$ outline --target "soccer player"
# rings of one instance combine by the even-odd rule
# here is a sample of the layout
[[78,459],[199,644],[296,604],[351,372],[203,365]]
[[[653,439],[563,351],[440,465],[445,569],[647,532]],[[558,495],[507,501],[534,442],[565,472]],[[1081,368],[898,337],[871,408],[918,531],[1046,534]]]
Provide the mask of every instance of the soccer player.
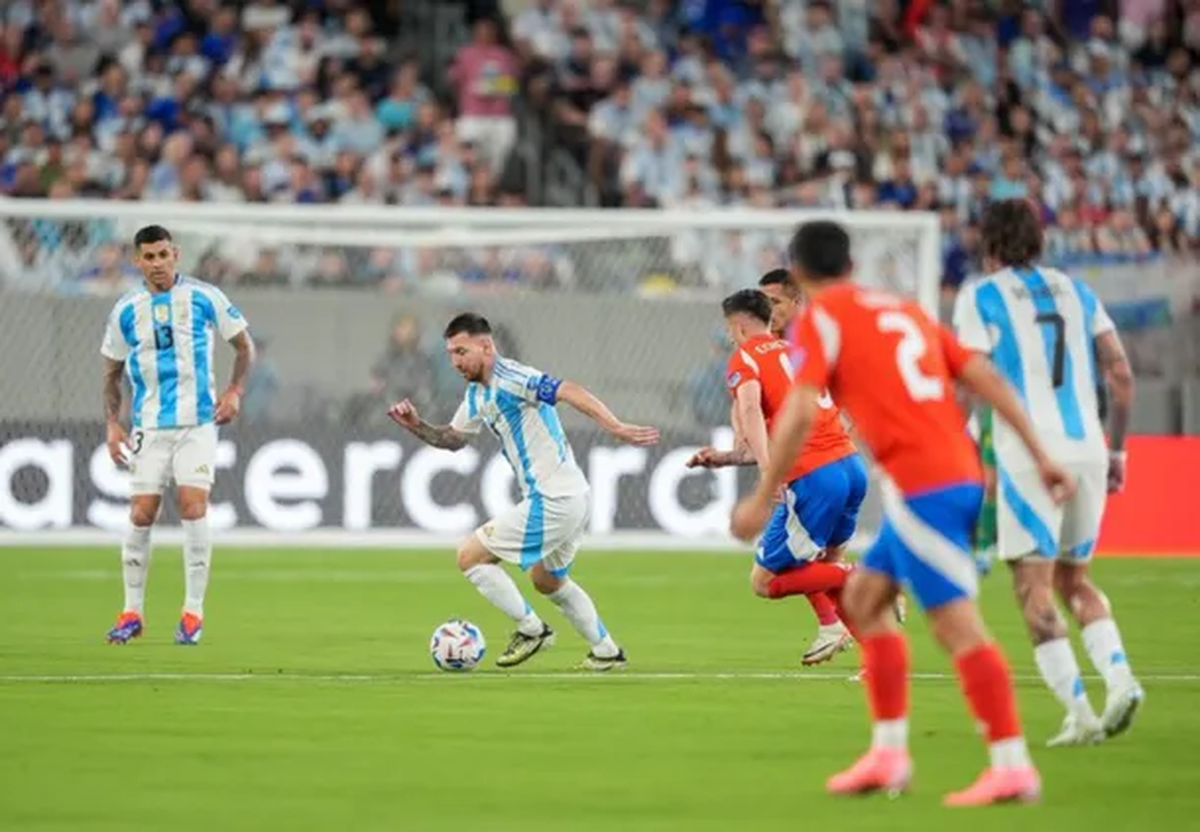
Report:
[[[827,661],[850,645],[851,637],[828,593],[840,593],[848,570],[835,562],[844,544],[853,536],[859,510],[869,483],[866,469],[840,420],[839,412],[827,395],[822,395],[817,425],[787,474],[783,502],[778,505],[760,542],[751,575],[752,590],[761,597],[776,599],[798,594],[806,595],[819,618],[818,635],[801,659],[805,666]],[[756,464],[764,471],[768,457],[768,435],[793,384],[788,344],[770,330],[774,312],[766,294],[753,288],[731,294],[722,303],[727,329],[736,347],[728,363],[727,382],[734,400],[731,417],[737,439],[735,450],[726,452],[703,447],[688,463],[689,467],[719,468],[729,465]],[[835,556],[826,561],[826,552]]]
[[[131,522],[121,551],[125,594],[124,609],[108,634],[108,642],[122,644],[143,634],[145,589],[149,565],[151,528],[159,513],[163,492],[173,481],[184,534],[185,601],[174,641],[189,646],[200,642],[212,551],[207,516],[208,498],[216,467],[217,425],[229,423],[238,415],[241,394],[254,358],[254,347],[245,318],[220,289],[177,272],[178,250],[166,228],[154,224],[140,229],[134,237],[134,261],[144,277],[144,285],[119,298],[109,317],[101,348],[105,361],[103,390],[108,452],[116,465],[128,468],[131,475]],[[217,336],[233,345],[236,355],[230,383],[219,397],[214,394],[213,346]],[[127,374],[132,386],[132,435],[120,423],[122,375]]]
[[967,351],[912,300],[853,284],[849,236],[837,222],[815,221],[800,226],[790,246],[793,274],[810,301],[798,326],[796,382],[771,440],[769,466],[754,494],[736,507],[730,527],[743,540],[759,532],[771,513],[774,494],[816,417],[818,394],[827,389],[851,417],[888,481],[884,485],[885,522],[877,539],[847,581],[842,605],[859,634],[864,657],[864,679],[874,720],[871,749],[849,769],[830,778],[826,788],[838,794],[907,789],[913,772],[908,747],[908,647],[890,610],[901,580],[906,582],[929,617],[932,633],[954,660],[971,711],[986,730],[992,764],[971,787],[946,797],[948,805],[980,805],[1009,800],[1034,800],[1040,795],[1040,778],[1031,761],[1023,738],[1007,660],[989,637],[975,602],[979,577],[969,548],[982,497],[980,462],[953,387],[956,379],[994,407],[1024,441],[1044,487],[1064,498],[1072,491],[1069,475],[1048,458],[1012,390],[984,357]]
[[[1043,232],[1037,215],[1023,199],[989,205],[983,216],[983,250],[995,272],[964,287],[956,302],[955,325],[963,345],[990,355],[1002,375],[1017,389],[1038,435],[1077,479],[1079,488],[1070,501],[1057,506],[1040,486],[1036,465],[1011,427],[998,419],[993,428],[997,474],[997,552],[1011,567],[1014,586],[1034,648],[1036,662],[1044,681],[1067,710],[1065,722],[1049,745],[1088,745],[1127,730],[1145,695],[1131,671],[1124,645],[1106,597],[1089,578],[1089,563],[1100,529],[1107,492],[1121,489],[1125,474],[1124,443],[1133,400],[1133,377],[1120,338],[1103,306],[1087,285],[1058,271],[1035,265],[1043,247]],[[1080,626],[1086,651],[1107,685],[1106,705],[1098,720],[1089,703],[1065,622],[1055,605],[1055,591]],[[1097,394],[1101,374],[1110,387],[1110,434],[1106,443]]]
[[609,633],[588,594],[568,576],[585,529],[589,508],[589,486],[565,437],[555,407],[560,402],[567,403],[619,439],[638,446],[651,446],[659,441],[658,429],[624,423],[586,389],[498,355],[488,320],[478,314],[464,313],[451,320],[443,333],[453,366],[468,382],[464,399],[448,426],[434,426],[422,420],[410,400],[401,401],[390,407],[389,416],[424,442],[435,447],[458,451],[485,426],[498,440],[519,481],[522,499],[514,508],[488,521],[459,544],[456,565],[486,599],[514,621],[517,629],[497,664],[502,667],[515,667],[555,642],[554,630],[539,617],[499,562],[512,563],[529,572],[535,588],[554,603],[591,647],[581,667],[602,672],[626,665],[626,656]]

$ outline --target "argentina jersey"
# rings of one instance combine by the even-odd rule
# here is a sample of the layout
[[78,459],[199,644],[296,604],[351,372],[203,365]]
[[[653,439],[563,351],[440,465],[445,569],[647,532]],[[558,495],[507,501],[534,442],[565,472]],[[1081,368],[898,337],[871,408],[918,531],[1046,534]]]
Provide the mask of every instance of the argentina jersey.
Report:
[[133,394],[132,415],[133,427],[145,429],[189,427],[213,422],[216,401],[213,368],[214,341],[216,336],[228,341],[246,329],[247,323],[239,311],[220,290],[209,284],[180,275],[169,291],[155,294],[144,286],[121,297],[110,314],[101,349],[106,358],[125,363]]
[[[988,354],[999,372],[1013,385],[1023,402],[1037,432],[1053,456],[1063,462],[1085,462],[1107,459],[1107,446],[1100,414],[1099,388],[1101,383],[1096,365],[1095,338],[1116,328],[1090,287],[1052,268],[1009,268],[978,279],[964,286],[956,301],[954,325],[964,346]],[[1002,466],[1027,468],[1033,464],[1018,436],[1001,420],[996,420],[994,441],[997,460]]]
[[560,380],[512,360],[497,356],[489,383],[472,382],[468,385],[464,398],[451,423],[451,427],[463,434],[477,435],[485,425],[500,443],[502,452],[514,471],[523,497],[527,499],[564,497],[582,494],[588,490],[586,479],[578,467],[555,408]]

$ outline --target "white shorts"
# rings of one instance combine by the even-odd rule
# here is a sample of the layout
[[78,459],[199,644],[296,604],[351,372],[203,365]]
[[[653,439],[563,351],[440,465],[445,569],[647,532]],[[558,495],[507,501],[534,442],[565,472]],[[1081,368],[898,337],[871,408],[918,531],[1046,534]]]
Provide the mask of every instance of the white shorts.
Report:
[[574,560],[587,524],[590,511],[590,495],[586,493],[580,495],[552,498],[537,496],[523,500],[508,511],[487,522],[475,532],[477,538],[489,552],[504,561],[519,565],[524,571],[541,561],[551,573],[560,577],[567,574]]
[[210,490],[214,480],[218,434],[216,424],[208,424],[192,427],[153,429],[134,428],[129,442],[132,452],[129,465],[132,494],[160,494],[172,484]]
[[1002,472],[997,487],[997,515],[998,553],[1001,560],[1012,561],[1028,556],[1062,559],[1069,562],[1085,562],[1090,559],[1098,537],[1107,497],[1107,463],[1090,462],[1064,466],[1077,477],[1077,489],[1072,498],[1062,505],[1055,505],[1035,470]]

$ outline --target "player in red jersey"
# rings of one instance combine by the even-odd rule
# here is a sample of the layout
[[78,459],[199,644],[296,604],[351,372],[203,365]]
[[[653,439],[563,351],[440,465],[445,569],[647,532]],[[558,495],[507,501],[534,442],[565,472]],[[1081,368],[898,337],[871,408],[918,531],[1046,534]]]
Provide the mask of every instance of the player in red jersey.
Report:
[[1014,428],[1036,462],[1043,484],[1058,501],[1074,488],[1067,474],[1047,457],[1014,393],[983,356],[970,353],[911,300],[853,285],[849,236],[837,222],[815,221],[800,226],[790,246],[794,277],[811,300],[797,329],[797,379],[771,440],[769,466],[754,494],[736,507],[730,527],[743,540],[759,532],[769,516],[774,492],[815,418],[819,393],[827,388],[848,413],[888,479],[884,490],[885,522],[878,537],[846,584],[843,607],[860,634],[868,696],[874,721],[872,747],[855,765],[828,780],[827,789],[842,794],[907,789],[913,771],[907,743],[908,647],[889,610],[903,580],[927,613],[934,637],[953,658],[972,713],[986,728],[992,764],[972,786],[946,797],[947,805],[980,805],[1011,800],[1035,800],[1040,794],[1040,778],[1030,759],[1022,733],[1007,661],[986,631],[974,600],[979,578],[969,547],[982,499],[982,475],[977,450],[967,434],[965,416],[954,396],[954,381],[961,382]]
[[[801,659],[806,666],[826,661],[851,644],[850,632],[839,618],[829,592],[839,593],[846,580],[847,567],[833,562],[855,530],[858,512],[869,485],[866,468],[846,432],[830,397],[821,397],[817,425],[788,471],[783,496],[759,542],[750,584],[758,596],[775,599],[796,595],[806,595],[819,617],[818,635]],[[768,460],[768,435],[793,385],[790,346],[771,331],[772,308],[765,293],[747,288],[724,299],[722,306],[729,334],[736,347],[728,362],[727,381],[733,400],[731,419],[737,439],[735,450],[723,452],[712,448],[703,448],[688,462],[689,467],[716,467],[757,464],[764,471]],[[836,556],[827,562],[825,555],[830,552]],[[829,618],[822,617],[827,604]]]

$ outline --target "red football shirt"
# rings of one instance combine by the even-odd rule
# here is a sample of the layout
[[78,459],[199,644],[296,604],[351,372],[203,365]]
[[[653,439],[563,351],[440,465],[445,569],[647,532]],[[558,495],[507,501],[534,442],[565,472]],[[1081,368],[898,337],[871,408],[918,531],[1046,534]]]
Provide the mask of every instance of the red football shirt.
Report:
[[[760,383],[761,407],[770,433],[793,385],[793,370],[790,344],[767,333],[748,338],[730,358],[727,369],[727,382],[731,393],[735,398],[740,387],[751,380]],[[816,423],[786,478],[790,482],[815,469],[855,453],[856,449],[841,420],[839,411],[828,394],[822,394]]]
[[951,332],[930,318],[915,301],[845,282],[820,291],[803,314],[795,330],[797,382],[828,390],[854,421],[857,430],[878,463],[904,493],[909,494],[962,484],[982,482],[978,451],[967,431],[965,414],[956,400],[954,382],[972,355]]

